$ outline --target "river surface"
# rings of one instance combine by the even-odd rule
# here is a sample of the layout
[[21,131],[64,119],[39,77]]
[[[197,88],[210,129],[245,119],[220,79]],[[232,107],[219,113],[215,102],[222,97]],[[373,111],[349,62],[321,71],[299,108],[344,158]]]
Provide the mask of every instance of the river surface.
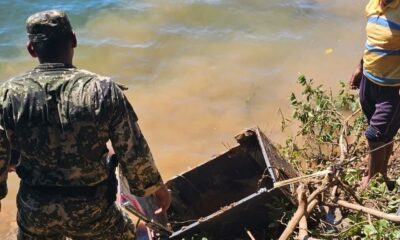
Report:
[[[367,1],[331,0],[121,0],[74,0],[64,1],[20,0],[10,1],[0,0],[0,82],[35,67],[37,61],[29,57],[25,49],[26,38],[25,21],[28,16],[37,11],[55,8],[64,9],[68,13],[78,38],[78,47],[75,53],[75,65],[108,76],[130,87],[126,93],[139,117],[139,122],[151,148],[157,164],[163,177],[167,179],[180,172],[187,170],[234,145],[233,136],[245,128],[257,125],[274,141],[280,143],[284,137],[280,132],[280,109],[289,116],[288,97],[291,92],[296,90],[296,79],[300,72],[320,83],[336,89],[338,81],[347,81],[362,54],[364,42],[364,7]],[[15,174],[10,174],[9,183],[10,193],[2,202],[2,211],[0,215],[0,239],[14,239],[15,225],[15,196],[18,186],[18,180]]]

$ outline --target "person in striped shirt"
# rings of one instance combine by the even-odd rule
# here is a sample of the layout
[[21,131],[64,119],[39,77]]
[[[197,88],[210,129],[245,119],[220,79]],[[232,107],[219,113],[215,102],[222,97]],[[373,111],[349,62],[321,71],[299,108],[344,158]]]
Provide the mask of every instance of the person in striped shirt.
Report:
[[400,96],[399,96],[400,84],[400,0],[370,0],[365,10],[367,19],[366,32],[367,38],[363,57],[353,74],[349,82],[350,86],[354,89],[359,88],[361,106],[364,113],[368,120],[368,126],[365,134],[371,151],[368,164],[368,174],[362,180],[360,186],[366,186],[371,178],[380,172],[387,180],[387,171],[388,161],[393,151],[393,139],[400,127]]

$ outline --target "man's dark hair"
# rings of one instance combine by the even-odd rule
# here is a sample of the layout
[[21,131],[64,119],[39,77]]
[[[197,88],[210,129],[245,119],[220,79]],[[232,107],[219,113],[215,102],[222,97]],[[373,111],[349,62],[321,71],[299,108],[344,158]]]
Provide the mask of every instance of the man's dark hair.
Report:
[[65,54],[68,48],[68,46],[72,40],[73,36],[72,32],[68,33],[64,34],[66,35],[61,35],[44,41],[32,42],[32,46],[34,50],[40,59],[45,60],[51,60],[56,59]]

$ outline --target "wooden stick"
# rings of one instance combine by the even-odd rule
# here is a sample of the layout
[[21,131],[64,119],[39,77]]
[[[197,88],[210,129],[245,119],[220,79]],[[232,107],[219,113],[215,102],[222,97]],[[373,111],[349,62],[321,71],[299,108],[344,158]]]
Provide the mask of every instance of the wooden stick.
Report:
[[[299,240],[316,240],[316,239],[309,236],[308,233],[308,228],[307,219],[305,215],[301,218],[301,219],[299,223]],[[315,198],[310,204],[309,202],[307,209],[307,213],[310,214],[313,209],[314,209],[318,202],[317,198],[316,200]]]
[[[303,200],[303,198],[307,198],[305,196],[305,192],[304,185],[302,184],[297,188],[298,198],[299,204],[297,209],[291,220],[289,222],[286,228],[279,238],[279,240],[287,240],[293,232],[295,230],[296,226],[304,215],[305,214],[311,212],[318,202],[315,198],[320,194],[336,183],[336,181],[332,181],[325,183],[314,191],[307,199]],[[307,207],[308,202],[312,203]]]
[[348,153],[348,145],[347,140],[345,136],[347,131],[347,123],[344,123],[343,126],[343,128],[341,132],[339,140],[340,150],[340,160],[342,163],[345,159]]
[[335,181],[331,181],[331,182],[326,183],[321,186],[318,188],[312,193],[310,195],[307,199],[307,202],[311,202],[313,200],[320,194],[333,185],[337,183]]
[[299,240],[319,240],[308,235],[308,231],[307,220],[305,216],[303,216],[299,223]]
[[307,210],[307,214],[310,214],[315,207],[318,203],[319,201],[316,199],[312,200],[308,205]]
[[334,185],[332,189],[331,196],[331,200],[334,200],[336,198],[338,187],[338,185]]
[[287,240],[291,235],[295,229],[297,225],[306,212],[307,210],[307,199],[305,193],[305,188],[303,184],[302,184],[297,188],[298,200],[299,204],[297,209],[295,213],[289,222],[286,228],[279,238],[279,240]]
[[342,200],[338,200],[337,203],[339,205],[343,207],[369,214],[373,216],[391,221],[395,223],[400,223],[400,216],[392,215],[394,214],[389,214],[373,209],[368,208],[357,204],[350,203],[346,201]]
[[339,185],[344,189],[342,190],[344,190],[351,195],[358,204],[361,204],[362,203],[355,193],[354,190],[340,180],[338,180]]
[[309,235],[308,237],[308,229],[307,218],[304,216],[303,216],[300,221],[299,224],[299,240],[308,239]]
[[368,223],[372,226],[373,226],[371,218],[371,215],[369,214],[367,214]]
[[251,240],[256,240],[253,234],[247,229],[245,229],[245,230],[247,234]]
[[320,171],[312,174],[298,177],[285,180],[277,182],[274,183],[274,188],[277,188],[291,184],[300,182],[306,179],[311,178],[323,176],[333,173],[333,171],[328,169],[326,170]]

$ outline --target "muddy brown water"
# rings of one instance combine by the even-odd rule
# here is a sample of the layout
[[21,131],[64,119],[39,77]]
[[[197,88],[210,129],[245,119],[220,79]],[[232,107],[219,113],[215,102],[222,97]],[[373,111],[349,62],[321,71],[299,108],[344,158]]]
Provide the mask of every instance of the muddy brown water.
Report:
[[[97,12],[76,28],[79,46],[76,50],[75,65],[110,77],[130,87],[126,93],[139,117],[139,122],[151,148],[157,164],[163,177],[167,179],[196,165],[225,150],[227,146],[234,146],[233,136],[245,128],[257,125],[275,142],[282,142],[284,135],[280,131],[280,108],[285,114],[290,115],[287,98],[292,91],[297,91],[295,82],[300,72],[325,85],[335,88],[338,81],[346,81],[362,55],[364,38],[364,23],[363,8],[366,2],[341,0],[331,1],[296,0],[278,1],[271,0],[197,1],[172,1],[138,1],[143,7],[126,1],[127,8],[112,8]],[[14,239],[16,210],[15,200],[19,179],[11,173],[8,181],[10,192],[2,202],[2,211],[0,215],[0,239]],[[22,44],[18,44],[18,54],[12,57],[5,54],[0,55],[0,75],[3,80],[36,66],[35,60],[28,57]],[[21,24],[26,16],[21,16]]]

